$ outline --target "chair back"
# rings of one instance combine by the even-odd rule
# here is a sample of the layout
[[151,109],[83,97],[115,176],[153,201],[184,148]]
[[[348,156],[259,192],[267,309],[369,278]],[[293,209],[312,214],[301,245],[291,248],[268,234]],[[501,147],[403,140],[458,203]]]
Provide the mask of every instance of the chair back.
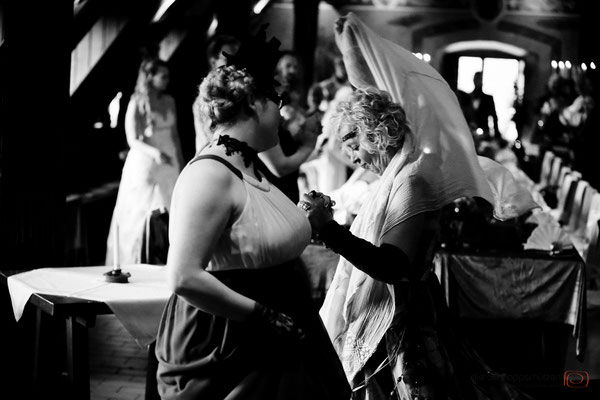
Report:
[[592,240],[593,231],[597,222],[600,218],[600,192],[596,192],[592,197],[590,204],[588,215],[588,218],[586,222],[586,232],[585,236],[588,243],[590,243]]
[[539,187],[543,187],[547,186],[549,181],[552,170],[553,161],[555,157],[554,153],[551,151],[545,151],[543,159],[540,174]]
[[591,226],[590,238],[590,242],[586,252],[585,262],[587,271],[590,276],[598,276],[600,271],[600,219],[595,221]]
[[552,186],[556,186],[558,185],[559,177],[562,167],[562,158],[558,157],[554,157],[552,161],[552,164],[547,186],[552,187]]
[[557,203],[558,216],[558,220],[561,225],[565,224],[571,210],[576,189],[581,176],[579,173],[568,173],[564,178],[561,183],[558,189],[557,195],[558,205]]
[[580,215],[579,215],[574,234],[579,237],[585,237],[587,224],[592,202],[594,195],[598,193],[597,190],[590,185],[588,185],[584,193],[581,209]]
[[143,233],[143,237],[141,253],[141,263],[156,265],[166,265],[169,246],[168,228],[169,224],[169,214],[165,207],[150,212],[146,219]]
[[563,189],[569,190],[567,186],[565,189],[563,185],[563,184],[567,176],[571,174],[572,172],[570,166],[566,165],[563,164],[560,169],[558,177],[556,181],[557,192],[557,196],[560,197],[561,195],[560,191]]
[[567,230],[574,233],[577,229],[581,218],[582,209],[586,191],[590,187],[588,182],[583,180],[578,180],[573,199],[572,204],[571,210],[566,221],[566,226]]

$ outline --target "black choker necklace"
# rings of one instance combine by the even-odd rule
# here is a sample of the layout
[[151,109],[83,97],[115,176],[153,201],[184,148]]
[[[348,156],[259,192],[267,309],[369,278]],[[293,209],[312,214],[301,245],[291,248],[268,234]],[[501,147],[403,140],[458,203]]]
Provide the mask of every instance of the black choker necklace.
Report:
[[225,155],[230,156],[234,153],[241,153],[245,167],[249,167],[254,162],[254,170],[258,180],[261,181],[261,176],[258,170],[258,160],[257,151],[255,150],[246,143],[230,137],[229,135],[220,135],[217,141],[217,145],[221,145],[225,147]]

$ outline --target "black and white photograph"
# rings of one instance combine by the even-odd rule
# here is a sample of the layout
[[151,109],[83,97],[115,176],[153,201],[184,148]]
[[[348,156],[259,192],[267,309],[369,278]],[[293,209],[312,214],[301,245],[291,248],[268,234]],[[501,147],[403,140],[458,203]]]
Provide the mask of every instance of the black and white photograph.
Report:
[[0,347],[0,400],[590,400],[600,398],[600,57],[597,1],[583,0],[0,0]]

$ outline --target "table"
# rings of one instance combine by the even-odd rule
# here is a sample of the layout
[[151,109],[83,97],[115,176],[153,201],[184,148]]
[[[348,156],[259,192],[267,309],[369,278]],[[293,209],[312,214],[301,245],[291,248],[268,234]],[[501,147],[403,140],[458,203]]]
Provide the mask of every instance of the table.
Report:
[[[29,271],[17,270],[0,270],[0,279],[9,289],[14,313],[17,320],[21,317],[26,303],[36,308],[36,327],[34,371],[34,381],[38,381],[44,371],[40,364],[43,330],[48,325],[48,318],[65,325],[67,344],[67,377],[71,393],[66,396],[78,400],[89,399],[88,329],[94,327],[96,315],[114,314],[141,346],[147,346],[149,364],[146,387],[146,399],[156,398],[156,360],[153,353],[153,341],[163,308],[171,294],[166,287],[165,269],[161,266],[142,264],[123,266],[122,270],[133,274],[129,284],[105,283],[101,274],[111,269],[107,266],[58,268],[46,268]],[[310,244],[301,257],[306,267],[312,287],[315,304],[320,305],[336,267],[339,256],[319,244]]]
[[139,264],[122,267],[124,271],[130,272],[132,276],[129,284],[105,283],[101,274],[111,269],[105,266],[95,267],[49,268],[28,271],[6,270],[0,272],[0,279],[9,289],[16,319],[20,318],[26,303],[35,307],[36,315],[35,358],[33,368],[34,382],[38,382],[46,371],[41,368],[41,345],[47,318],[64,324],[66,336],[66,369],[69,391],[65,398],[82,399],[89,399],[90,395],[89,388],[88,329],[94,326],[96,315],[114,314],[141,346],[148,346],[150,352],[162,311],[170,295],[170,291],[166,288],[166,278],[163,267]]
[[444,290],[449,308],[461,318],[490,319],[535,320],[549,322],[559,322],[573,326],[572,335],[576,341],[576,357],[581,360],[586,346],[586,301],[585,264],[576,252],[553,256],[543,251],[483,252],[449,251],[442,250],[437,253],[435,260],[435,270]]

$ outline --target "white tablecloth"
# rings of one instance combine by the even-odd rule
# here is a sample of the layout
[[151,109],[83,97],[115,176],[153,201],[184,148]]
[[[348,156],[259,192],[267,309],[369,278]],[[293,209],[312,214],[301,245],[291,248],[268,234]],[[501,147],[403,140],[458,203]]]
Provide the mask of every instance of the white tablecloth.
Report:
[[129,283],[124,284],[104,282],[104,273],[112,268],[108,266],[57,268],[42,268],[10,276],[7,281],[15,317],[17,321],[21,318],[25,306],[31,295],[37,293],[72,297],[103,302],[112,310],[115,315],[140,346],[147,346],[155,339],[162,312],[171,293],[166,284],[166,278],[165,267],[145,264],[121,266],[122,271],[130,273]]

